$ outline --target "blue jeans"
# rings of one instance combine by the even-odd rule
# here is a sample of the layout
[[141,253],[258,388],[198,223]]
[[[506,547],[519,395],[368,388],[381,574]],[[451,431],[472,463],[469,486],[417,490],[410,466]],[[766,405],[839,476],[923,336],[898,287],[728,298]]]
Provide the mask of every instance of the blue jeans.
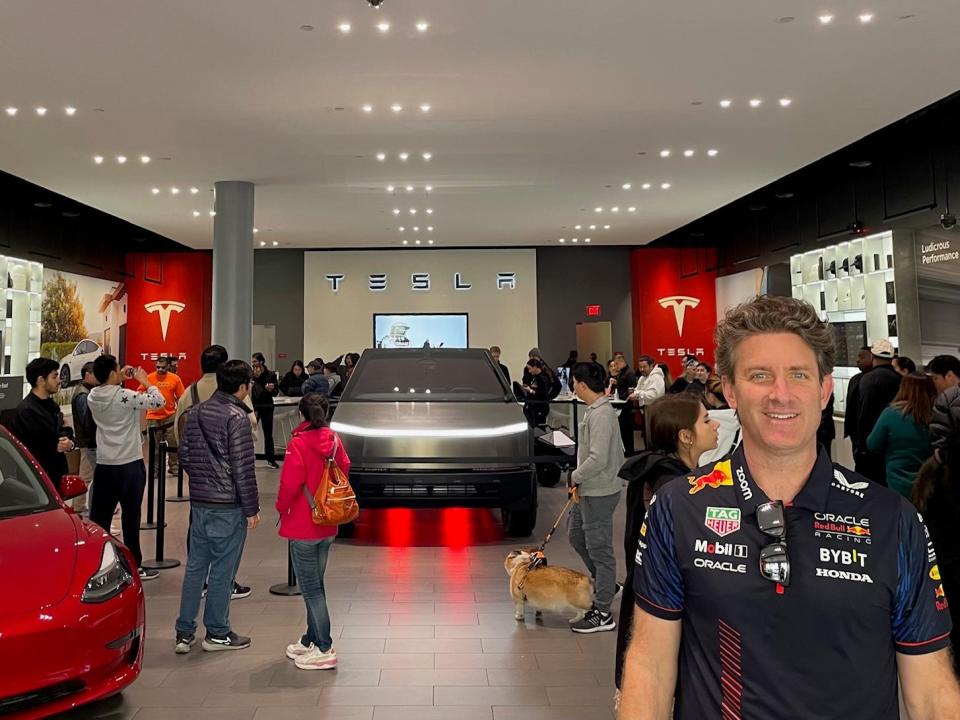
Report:
[[307,609],[307,629],[300,642],[307,647],[312,643],[325,653],[332,647],[330,618],[327,606],[323,579],[329,551],[334,539],[330,537],[322,540],[290,542],[290,552],[299,587]]
[[247,533],[247,521],[240,508],[215,508],[191,506],[190,529],[190,546],[181,595],[180,613],[175,626],[177,632],[195,633],[197,626],[196,619],[199,609],[204,581],[208,584],[203,620],[207,633],[216,636],[223,636],[230,632],[229,609],[233,583],[240,561]]

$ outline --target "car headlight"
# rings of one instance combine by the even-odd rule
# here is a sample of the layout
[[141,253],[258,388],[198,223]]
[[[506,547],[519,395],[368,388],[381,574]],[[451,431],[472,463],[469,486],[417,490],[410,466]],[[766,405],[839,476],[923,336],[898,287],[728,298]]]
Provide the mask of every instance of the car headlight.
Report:
[[117,596],[132,583],[132,574],[125,557],[111,540],[103,545],[101,561],[99,569],[87,582],[81,596],[81,601],[85,603],[100,603],[105,602]]

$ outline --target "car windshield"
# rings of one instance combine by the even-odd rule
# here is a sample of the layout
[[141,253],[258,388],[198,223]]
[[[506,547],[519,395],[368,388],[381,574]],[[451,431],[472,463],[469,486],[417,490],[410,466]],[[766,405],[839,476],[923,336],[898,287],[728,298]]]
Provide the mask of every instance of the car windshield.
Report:
[[38,471],[33,468],[21,452],[6,435],[0,433],[0,518],[4,518],[57,508],[56,501],[39,475]]
[[364,353],[346,388],[341,401],[377,402],[402,400],[406,402],[503,402],[511,396],[500,373],[494,366],[488,354],[481,350],[374,350]]

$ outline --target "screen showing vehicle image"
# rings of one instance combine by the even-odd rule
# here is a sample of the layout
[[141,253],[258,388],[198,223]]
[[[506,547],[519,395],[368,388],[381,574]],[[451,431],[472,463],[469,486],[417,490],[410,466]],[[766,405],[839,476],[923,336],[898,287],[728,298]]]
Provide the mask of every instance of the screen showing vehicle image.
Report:
[[374,348],[396,348],[409,349],[418,348],[468,348],[468,314],[374,314]]

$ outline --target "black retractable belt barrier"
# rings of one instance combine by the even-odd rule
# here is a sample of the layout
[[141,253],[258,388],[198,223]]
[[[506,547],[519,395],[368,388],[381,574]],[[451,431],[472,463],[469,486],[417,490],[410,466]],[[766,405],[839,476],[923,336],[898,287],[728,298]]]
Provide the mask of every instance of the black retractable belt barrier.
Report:
[[154,530],[158,527],[155,521],[155,480],[157,460],[157,445],[155,432],[156,428],[150,427],[148,430],[148,458],[147,477],[146,498],[147,504],[146,511],[146,522],[141,524],[140,530]]
[[141,564],[145,569],[160,570],[175,568],[181,564],[179,560],[173,559],[165,559],[164,554],[165,530],[165,503],[163,499],[165,494],[166,459],[169,449],[165,440],[159,442],[158,463],[160,473],[158,477],[157,510],[156,558],[152,561],[146,561]]
[[300,595],[301,592],[297,584],[295,573],[293,567],[289,540],[288,543],[288,575],[286,583],[277,584],[269,587],[270,594],[285,596],[293,596]]

